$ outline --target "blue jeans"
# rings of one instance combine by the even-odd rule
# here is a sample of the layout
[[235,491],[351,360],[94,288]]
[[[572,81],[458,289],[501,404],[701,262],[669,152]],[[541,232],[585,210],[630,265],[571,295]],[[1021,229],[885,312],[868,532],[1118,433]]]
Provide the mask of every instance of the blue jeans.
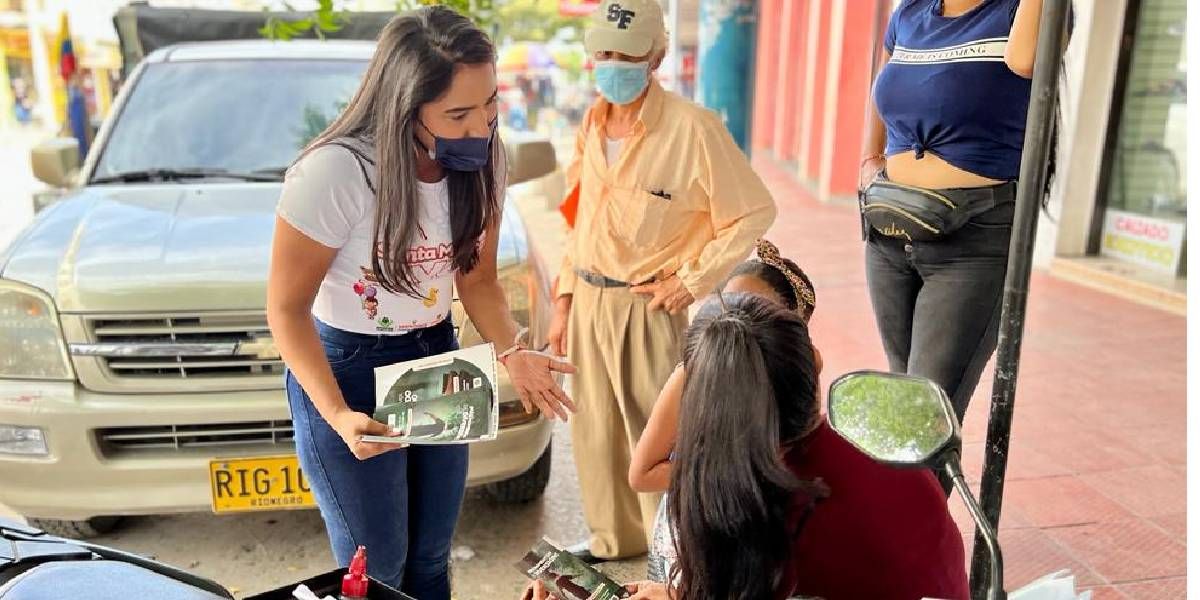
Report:
[[[357,546],[367,546],[368,574],[420,600],[450,600],[449,557],[452,538],[464,495],[469,451],[465,445],[417,446],[394,450],[361,462],[353,456],[341,438],[319,414],[312,402],[289,370],[285,379],[300,464],[312,488],[328,533],[336,562],[342,567],[347,567]],[[352,410],[372,415],[375,407],[374,368],[457,349],[452,323],[447,322],[403,335],[366,335],[343,331],[319,322],[317,328],[327,357],[344,398]]]

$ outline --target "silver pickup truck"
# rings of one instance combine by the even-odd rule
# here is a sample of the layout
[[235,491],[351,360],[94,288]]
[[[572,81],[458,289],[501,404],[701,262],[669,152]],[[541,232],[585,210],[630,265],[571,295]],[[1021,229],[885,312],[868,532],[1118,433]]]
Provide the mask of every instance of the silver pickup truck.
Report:
[[[374,49],[372,42],[238,41],[185,44],[158,50],[143,59],[128,79],[82,167],[73,141],[56,140],[34,149],[34,172],[41,180],[68,191],[44,209],[0,256],[0,502],[50,532],[82,537],[113,528],[120,516],[195,511],[228,512],[308,507],[314,504],[295,459],[289,413],[282,389],[283,368],[265,320],[265,285],[275,209],[284,170],[352,95]],[[502,426],[498,440],[472,446],[469,480],[503,501],[528,501],[541,495],[549,477],[551,428],[542,417],[526,414],[501,377]],[[517,320],[530,327],[535,344],[544,344],[549,315],[549,283],[514,204],[507,201],[499,257],[502,282]],[[546,140],[509,140],[510,183],[532,180],[557,169],[553,148]],[[454,315],[462,344],[478,343],[479,336],[456,303]]]

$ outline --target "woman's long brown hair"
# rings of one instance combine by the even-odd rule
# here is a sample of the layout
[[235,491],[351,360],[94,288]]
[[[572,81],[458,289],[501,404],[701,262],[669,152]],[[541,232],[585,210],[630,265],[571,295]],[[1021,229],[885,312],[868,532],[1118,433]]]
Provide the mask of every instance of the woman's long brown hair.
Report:
[[[378,181],[373,185],[377,200],[372,267],[381,286],[394,293],[422,297],[407,251],[417,237],[421,203],[417,175],[417,152],[422,150],[414,137],[421,107],[445,95],[459,66],[496,63],[496,50],[490,38],[467,18],[444,6],[432,6],[395,17],[382,30],[375,52],[361,84],[342,114],[308,145],[301,155],[340,139],[355,139],[373,146]],[[494,138],[491,158],[479,173],[446,170],[455,268],[467,273],[479,262],[478,242],[488,225],[499,219],[500,203],[498,184],[505,174],[495,172],[502,164],[502,144]]]
[[774,598],[789,559],[793,537],[788,521],[799,492],[816,499],[828,492],[821,483],[798,481],[782,460],[782,448],[806,435],[820,416],[817,395],[818,374],[806,324],[799,315],[757,295],[727,294],[705,304],[687,332],[684,363],[688,376],[681,403],[676,453],[668,495],[668,518],[674,530],[678,558],[670,578],[678,582],[676,600],[760,600]]

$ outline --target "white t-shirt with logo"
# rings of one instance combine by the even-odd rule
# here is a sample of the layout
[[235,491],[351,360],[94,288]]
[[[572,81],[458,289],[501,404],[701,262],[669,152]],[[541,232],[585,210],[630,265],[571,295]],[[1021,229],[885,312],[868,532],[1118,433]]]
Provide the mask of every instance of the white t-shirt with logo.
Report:
[[[374,239],[376,199],[371,186],[377,186],[377,174],[373,163],[358,159],[348,148],[332,144],[313,150],[288,170],[277,209],[278,215],[308,237],[338,252],[321,284],[312,309],[313,315],[324,323],[346,331],[368,334],[400,334],[438,324],[449,316],[455,275],[447,182],[443,180],[437,183],[418,182],[420,205],[417,235],[407,252],[420,297],[390,293],[380,285],[372,269],[371,246]],[[373,150],[363,142],[340,140],[359,149],[373,161]],[[502,163],[497,165],[498,173],[504,173]],[[364,176],[364,169],[371,182],[369,187]]]

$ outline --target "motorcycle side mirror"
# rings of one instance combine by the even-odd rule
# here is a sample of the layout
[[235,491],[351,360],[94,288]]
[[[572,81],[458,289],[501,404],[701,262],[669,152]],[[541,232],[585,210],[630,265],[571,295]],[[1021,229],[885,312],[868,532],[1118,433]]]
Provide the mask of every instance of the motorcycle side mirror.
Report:
[[947,395],[938,385],[924,378],[870,371],[861,371],[844,375],[832,384],[828,398],[830,424],[838,434],[876,461],[897,466],[922,466],[940,470],[949,451],[957,452],[961,445],[960,429]]
[[842,376],[832,384],[828,397],[828,420],[835,431],[858,449],[878,462],[901,467],[925,467],[948,474],[972,516],[988,550],[990,564],[987,598],[1001,600],[1006,596],[1003,587],[1003,561],[996,533],[984,515],[962,472],[961,463],[961,429],[946,393],[936,383],[921,377],[872,371],[858,371]]

